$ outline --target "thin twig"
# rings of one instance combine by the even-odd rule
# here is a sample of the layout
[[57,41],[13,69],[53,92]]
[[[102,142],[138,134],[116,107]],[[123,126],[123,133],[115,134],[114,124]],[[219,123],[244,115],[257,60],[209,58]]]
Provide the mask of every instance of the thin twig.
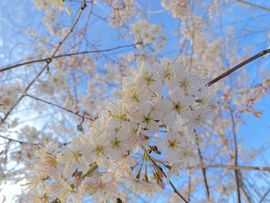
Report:
[[210,86],[217,82],[226,77],[235,71],[239,69],[245,65],[265,55],[270,53],[270,49],[265,49],[267,50],[264,50],[253,56],[244,61],[232,68],[218,76],[206,84],[208,86]]
[[[232,129],[234,145],[234,164],[237,168],[238,164],[238,147],[237,140],[236,129],[236,125],[233,113],[233,111],[230,107],[230,116],[232,124]],[[241,203],[241,197],[240,186],[241,188],[240,183],[240,177],[239,170],[235,170],[235,178],[237,189],[237,195],[238,203]]]
[[253,200],[252,200],[250,195],[244,182],[243,179],[241,172],[240,170],[239,173],[239,174],[241,178],[240,177],[241,183],[242,184],[240,184],[244,194],[248,202],[249,203],[253,203]]
[[191,170],[189,170],[188,183],[188,199],[187,197],[188,202],[190,202],[191,190],[191,182],[192,184],[191,176],[192,178],[191,174]]
[[35,59],[31,60],[16,64],[0,69],[0,72],[4,72],[5,71],[10,70],[17,67],[26,65],[34,63],[45,62],[49,61],[50,58],[43,58],[41,59]]
[[245,5],[246,5],[259,9],[270,12],[270,9],[256,4],[249,2],[241,0],[237,0],[237,2],[241,3]]
[[65,36],[58,44],[56,48],[50,58],[46,61],[46,65],[39,71],[32,81],[28,84],[19,98],[12,106],[9,110],[5,115],[3,119],[1,119],[1,125],[3,124],[10,114],[26,95],[28,90],[29,90],[36,81],[48,67],[51,62],[56,55],[62,45],[73,31],[76,25],[77,25],[82,14],[87,5],[85,0],[83,0],[82,3],[81,7],[69,31]]
[[4,68],[0,69],[0,72],[2,72],[16,68],[22,66],[35,63],[46,62],[50,62],[50,60],[55,59],[72,56],[87,54],[101,53],[105,52],[109,52],[114,51],[120,49],[128,48],[130,47],[134,47],[139,44],[141,43],[139,42],[135,43],[126,45],[109,48],[105,49],[97,50],[86,51],[76,52],[64,54],[56,55],[52,57],[43,58],[39,59],[34,59],[20,63],[15,64]]
[[[158,166],[158,167],[169,183],[173,189],[174,193],[176,193],[185,203],[189,203],[188,202],[185,198],[176,188],[169,178],[166,174],[161,167]],[[153,160],[152,161],[154,164]]]
[[146,149],[142,146],[142,148],[147,156],[149,160],[150,160],[154,167],[155,168],[159,170],[159,172],[161,172],[167,180],[173,189],[174,193],[178,195],[185,203],[189,203],[188,202],[183,195],[179,192],[171,181],[170,179],[163,170],[162,167],[160,167],[150,155]]
[[[206,175],[206,168],[202,168],[201,167],[204,181],[204,184],[206,189],[206,193],[208,201],[210,200],[210,192],[208,183]],[[196,142],[197,149],[200,161],[200,164],[203,165],[204,165],[203,160],[203,159],[200,147],[198,142]],[[195,134],[197,139],[198,139],[197,134]]]
[[171,181],[169,178],[168,180],[168,178],[164,172],[163,173],[164,175],[167,179],[172,188],[173,188],[175,194],[176,193],[185,203],[189,203],[188,202],[179,192]]
[[35,100],[45,103],[49,105],[51,105],[58,108],[73,114],[83,119],[85,119],[89,120],[94,121],[95,119],[88,117],[82,115],[77,112],[75,112],[69,109],[59,105],[43,99],[36,97],[32,95],[27,94],[24,96],[26,96]]
[[171,181],[170,179],[163,170],[162,167],[158,166],[158,165],[150,156],[149,154],[149,158],[150,160],[156,168],[158,168],[160,171],[164,176],[167,180],[173,189],[174,193],[176,193],[185,203],[189,203],[188,202],[183,195],[179,192]]
[[259,202],[260,203],[262,203],[266,197],[270,192],[270,187],[263,196]]
[[218,165],[202,165],[190,166],[189,168],[193,169],[198,168],[219,168],[231,170],[249,170],[262,171],[266,171],[270,173],[270,167],[251,166],[240,166],[224,165],[220,165],[216,164]]
[[16,142],[20,144],[29,145],[38,145],[34,143],[30,143],[16,139],[7,137],[2,135],[0,135],[0,138],[2,138],[9,141],[10,142]]

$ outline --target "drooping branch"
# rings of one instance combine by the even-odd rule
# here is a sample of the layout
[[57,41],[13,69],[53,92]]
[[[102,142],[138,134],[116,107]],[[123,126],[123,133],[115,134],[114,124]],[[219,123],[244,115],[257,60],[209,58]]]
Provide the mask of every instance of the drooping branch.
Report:
[[249,58],[237,65],[223,73],[212,80],[205,85],[210,86],[214,84],[222,79],[226,77],[235,71],[239,69],[245,65],[265,55],[270,53],[270,49],[265,49],[267,50],[264,50],[253,56]]

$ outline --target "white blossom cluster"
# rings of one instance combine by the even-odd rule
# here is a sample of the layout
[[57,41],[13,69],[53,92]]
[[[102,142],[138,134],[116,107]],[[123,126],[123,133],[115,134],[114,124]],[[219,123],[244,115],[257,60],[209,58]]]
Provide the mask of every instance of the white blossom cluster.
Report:
[[0,113],[1,113],[5,114],[14,104],[17,100],[20,95],[20,94],[22,90],[21,85],[17,83],[13,84],[2,84],[0,90]]
[[107,0],[106,2],[112,9],[111,19],[111,23],[110,21],[112,27],[119,27],[129,21],[129,20],[135,12],[136,11],[134,7],[136,2],[134,1],[136,0]]
[[187,0],[162,0],[161,3],[162,6],[166,9],[172,12],[172,15],[175,17],[179,17],[186,16],[188,14],[189,8],[189,1]]
[[150,46],[151,50],[152,48],[152,52],[154,51],[156,52],[160,50],[164,47],[166,40],[166,38],[163,34],[162,36],[161,27],[158,25],[150,25],[148,21],[141,19],[143,20],[138,20],[134,22],[131,26],[131,31],[133,35],[136,42],[138,42],[142,43],[137,46],[143,49],[143,50]]
[[47,76],[46,80],[37,80],[37,92],[38,92],[50,95],[57,94],[55,93],[60,92],[61,88],[63,88],[67,86],[64,76],[58,73],[54,73],[52,74],[48,74],[48,78]]
[[[125,78],[118,100],[108,105],[94,122],[90,124],[88,132],[73,138],[69,146],[65,149],[61,150],[58,145],[52,142],[48,142],[36,152],[37,159],[32,168],[34,173],[27,184],[35,188],[29,195],[35,202],[47,200],[59,200],[63,202],[83,202],[83,197],[92,196],[98,203],[111,199],[126,198],[123,192],[117,192],[119,187],[128,184],[134,191],[148,193],[155,191],[165,187],[164,177],[156,163],[165,165],[173,172],[195,162],[195,128],[201,128],[207,120],[209,115],[210,91],[205,85],[205,81],[185,70],[181,64],[170,59],[166,58],[157,63],[140,63],[129,76]],[[141,174],[142,167],[145,167],[143,178]],[[154,164],[152,169],[146,166],[150,164]]]
[[34,3],[36,4],[37,8],[44,9],[52,8],[53,10],[66,11],[68,13],[70,13],[70,11],[66,6],[65,2],[62,0],[35,0]]
[[57,19],[57,15],[70,14],[71,14],[72,10],[64,0],[34,0],[36,7],[44,12],[43,22],[46,26],[48,30],[51,35],[59,35],[61,36],[64,35],[67,31],[62,27],[60,30],[59,25],[59,20]]

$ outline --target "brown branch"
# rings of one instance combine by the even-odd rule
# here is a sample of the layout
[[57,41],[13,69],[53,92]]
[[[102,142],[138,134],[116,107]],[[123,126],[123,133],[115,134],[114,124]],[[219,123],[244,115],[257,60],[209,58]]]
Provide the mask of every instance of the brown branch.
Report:
[[16,139],[7,137],[2,135],[0,135],[0,138],[7,140],[10,142],[16,142],[20,144],[29,145],[38,145],[34,143],[30,143]]
[[[203,176],[205,188],[206,189],[206,193],[208,201],[210,200],[210,192],[208,183],[206,175],[206,168],[202,168],[201,167]],[[202,165],[204,165],[203,160],[203,159],[200,147],[198,142],[196,141],[197,150],[199,157],[201,166]],[[197,140],[198,140],[198,137],[196,133],[195,135]]]
[[174,193],[178,195],[185,203],[189,203],[188,202],[183,195],[179,192],[171,181],[170,179],[163,170],[159,165],[158,167],[158,164],[149,156],[150,159],[154,166],[157,167],[167,180],[172,188],[173,188]]
[[49,61],[50,58],[43,58],[41,59],[35,59],[31,60],[16,64],[0,69],[0,72],[4,72],[5,71],[10,70],[17,67],[26,65],[34,63],[45,62]]
[[88,117],[85,116],[80,114],[77,112],[75,112],[69,109],[59,105],[43,99],[33,96],[33,95],[26,94],[24,95],[35,100],[45,103],[49,105],[51,105],[58,108],[73,114],[83,119],[85,119],[89,120],[94,121],[95,119]]
[[220,165],[216,164],[218,165],[197,165],[188,167],[191,169],[200,168],[219,168],[231,170],[250,170],[261,171],[265,171],[270,173],[270,167],[251,166],[240,166],[224,165]]
[[[237,140],[236,129],[236,125],[233,113],[233,111],[230,107],[230,116],[232,124],[232,129],[234,145],[234,164],[237,168],[238,164],[238,147]],[[241,181],[240,178],[239,170],[234,170],[235,172],[235,178],[237,189],[237,193],[238,203],[242,203],[241,202],[240,181]]]
[[163,174],[167,179],[172,188],[173,188],[175,194],[176,193],[185,203],[189,203],[188,202],[181,194],[180,192],[179,194],[179,192],[171,181],[166,175],[163,171],[162,169]]
[[170,185],[173,189],[174,193],[178,195],[185,203],[189,203],[188,202],[183,195],[179,192],[171,181],[170,179],[163,170],[162,167],[160,167],[150,155],[148,151],[142,146],[142,148],[147,156],[147,157],[151,162],[153,164],[154,168],[158,169],[158,171],[162,173],[165,178],[166,178]]
[[26,95],[28,90],[29,90],[36,81],[48,67],[51,62],[62,45],[73,31],[76,26],[77,25],[82,14],[87,5],[86,4],[85,0],[83,0],[82,3],[81,7],[69,31],[64,37],[58,44],[56,48],[50,58],[46,61],[46,65],[39,71],[32,81],[28,84],[24,90],[22,95],[19,98],[12,106],[9,110],[5,115],[3,119],[1,119],[1,121],[0,125],[2,125],[8,117],[10,114]]
[[3,71],[11,70],[18,67],[30,64],[44,62],[50,62],[50,60],[55,59],[72,56],[87,54],[101,53],[105,52],[109,52],[114,51],[120,49],[132,47],[134,47],[139,44],[141,44],[141,42],[137,42],[137,43],[120,46],[105,49],[97,50],[85,51],[69,53],[66,54],[56,55],[52,57],[43,58],[39,59],[35,59],[27,61],[20,63],[15,64],[4,68],[0,69],[0,72],[5,72]]
[[236,0],[236,1],[245,5],[246,5],[259,9],[270,12],[270,9],[256,4],[249,2],[241,0]]
[[191,175],[191,170],[189,170],[189,174],[188,183],[188,199],[187,197],[188,202],[190,202],[191,190],[191,182],[192,184]]
[[217,82],[226,77],[235,71],[239,69],[245,65],[265,55],[270,53],[270,49],[266,49],[251,57],[237,65],[225,72],[215,78],[206,84],[208,86],[210,86]]

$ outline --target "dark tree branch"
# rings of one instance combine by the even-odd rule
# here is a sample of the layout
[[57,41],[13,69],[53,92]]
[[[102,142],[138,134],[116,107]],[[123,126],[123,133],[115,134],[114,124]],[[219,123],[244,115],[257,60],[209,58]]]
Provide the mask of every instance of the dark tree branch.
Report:
[[245,5],[246,5],[259,9],[270,12],[270,9],[263,6],[258,5],[253,3],[242,0],[237,0],[237,2],[241,3]]
[[152,164],[153,164],[154,168],[158,169],[163,175],[167,180],[172,188],[175,194],[179,196],[185,203],[189,203],[188,202],[184,196],[177,190],[175,186],[170,179],[163,170],[162,167],[159,166],[150,155],[147,150],[143,147],[142,147],[144,151],[147,155]]
[[220,168],[228,170],[248,170],[261,171],[265,171],[270,173],[270,167],[251,166],[241,166],[237,165],[239,166],[229,165],[216,164],[212,165],[200,165],[192,166],[188,167],[191,169],[200,168]]
[[167,179],[169,183],[173,189],[174,193],[176,193],[185,203],[189,203],[188,202],[184,197],[183,194],[182,196],[180,192],[179,194],[179,192],[171,181],[169,178],[168,180],[168,178],[164,172],[163,173],[163,174]]
[[264,50],[253,56],[244,61],[232,68],[218,76],[206,84],[208,86],[210,86],[214,84],[222,79],[226,77],[235,71],[239,69],[245,65],[265,55],[270,53],[270,49],[265,49],[267,50]]
[[[236,125],[234,117],[232,108],[230,106],[230,116],[232,124],[232,129],[234,145],[234,164],[237,168],[238,164],[238,147],[236,131]],[[237,195],[238,203],[241,203],[241,197],[240,186],[241,188],[240,183],[241,183],[239,170],[234,170],[235,172],[235,178],[237,189]]]
[[[207,178],[206,173],[206,168],[201,168],[203,176],[205,188],[206,189],[206,193],[208,201],[210,200],[210,191]],[[198,142],[196,141],[197,150],[199,157],[201,166],[202,165],[204,165],[203,160],[203,159],[200,147]],[[198,141],[198,137],[196,133],[195,136],[196,134],[196,138]]]
[[0,138],[7,140],[10,142],[16,142],[23,145],[36,145],[38,144],[32,143],[30,143],[16,139],[7,137],[2,135],[0,135]]

